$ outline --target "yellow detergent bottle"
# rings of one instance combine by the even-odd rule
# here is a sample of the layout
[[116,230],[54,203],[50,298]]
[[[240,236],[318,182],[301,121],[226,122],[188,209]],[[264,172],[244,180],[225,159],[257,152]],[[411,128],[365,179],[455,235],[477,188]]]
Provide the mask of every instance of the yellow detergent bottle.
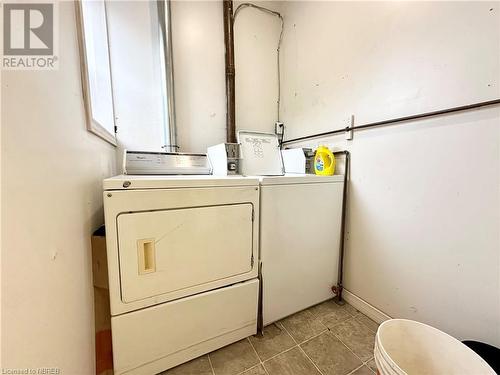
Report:
[[329,176],[334,174],[335,168],[335,158],[333,154],[328,147],[324,146],[319,146],[315,153],[314,162],[314,169],[316,175],[324,175]]

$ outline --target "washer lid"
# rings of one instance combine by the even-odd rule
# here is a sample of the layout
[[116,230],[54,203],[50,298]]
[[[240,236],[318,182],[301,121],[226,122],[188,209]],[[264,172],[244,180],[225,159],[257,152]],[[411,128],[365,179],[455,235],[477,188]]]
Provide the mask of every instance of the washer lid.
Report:
[[284,170],[283,163],[277,136],[271,133],[267,133],[247,131],[238,131],[237,136],[241,154],[241,170],[242,174],[247,176],[266,175],[284,175]]
[[184,188],[199,187],[213,187],[236,186],[253,186],[257,187],[259,184],[259,180],[257,177],[253,178],[238,176],[224,176],[202,175],[120,175],[103,180],[103,186],[104,190],[123,190],[146,189]]
[[269,185],[301,184],[324,183],[344,183],[344,175],[323,176],[311,174],[286,174],[283,176],[270,176],[260,177],[261,184],[262,186]]

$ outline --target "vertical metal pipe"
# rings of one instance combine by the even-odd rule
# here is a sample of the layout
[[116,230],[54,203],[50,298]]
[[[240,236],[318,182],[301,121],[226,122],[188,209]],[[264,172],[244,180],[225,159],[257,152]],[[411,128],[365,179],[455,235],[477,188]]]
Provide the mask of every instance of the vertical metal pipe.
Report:
[[338,304],[343,304],[342,296],[343,286],[343,269],[345,250],[345,236],[346,226],[347,204],[348,180],[350,164],[350,152],[346,150],[333,153],[335,156],[344,154],[345,158],[344,178],[343,195],[342,203],[341,224],[341,230],[339,250],[338,278],[337,285],[332,287],[332,291],[337,294],[335,299]]
[[178,151],[179,147],[177,144],[177,133],[175,107],[174,76],[172,38],[171,15],[171,7],[170,0],[157,0],[158,16],[160,23],[160,27],[163,55],[164,82],[166,95],[166,101],[165,105],[166,109],[166,114],[168,122],[168,139],[165,139],[166,144],[164,146],[166,152],[174,152]]
[[226,86],[226,137],[228,143],[236,143],[235,112],[235,77],[234,54],[234,42],[233,19],[233,0],[223,0],[224,39],[225,49],[225,64]]
[[171,8],[171,1],[167,0],[165,9],[166,11],[166,25],[165,29],[166,33],[165,42],[165,50],[167,54],[166,59],[166,63],[167,67],[166,72],[167,74],[166,79],[168,96],[167,94],[168,105],[169,127],[169,139],[172,152],[178,151],[177,134],[175,104],[174,83],[173,49],[172,44]]

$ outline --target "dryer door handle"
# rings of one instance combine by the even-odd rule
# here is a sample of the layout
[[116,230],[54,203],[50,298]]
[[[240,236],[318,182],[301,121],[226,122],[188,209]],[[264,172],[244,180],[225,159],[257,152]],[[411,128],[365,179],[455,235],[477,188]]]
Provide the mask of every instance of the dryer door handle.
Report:
[[146,274],[151,273],[156,271],[155,243],[155,239],[141,239],[137,241],[138,268],[138,274]]

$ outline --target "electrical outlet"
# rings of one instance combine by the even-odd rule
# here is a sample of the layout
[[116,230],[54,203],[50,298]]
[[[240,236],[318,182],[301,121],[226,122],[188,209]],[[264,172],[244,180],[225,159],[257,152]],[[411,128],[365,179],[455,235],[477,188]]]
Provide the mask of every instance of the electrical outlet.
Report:
[[344,125],[345,129],[350,129],[345,131],[345,139],[348,140],[352,140],[353,138],[353,132],[352,128],[354,125],[354,115],[352,115],[350,116],[344,120]]
[[275,121],[275,133],[277,136],[280,146],[283,141],[284,135],[284,124],[281,122],[277,121],[276,123]]
[[284,123],[278,121],[276,122],[275,123],[275,134],[278,135],[283,135],[284,131]]

